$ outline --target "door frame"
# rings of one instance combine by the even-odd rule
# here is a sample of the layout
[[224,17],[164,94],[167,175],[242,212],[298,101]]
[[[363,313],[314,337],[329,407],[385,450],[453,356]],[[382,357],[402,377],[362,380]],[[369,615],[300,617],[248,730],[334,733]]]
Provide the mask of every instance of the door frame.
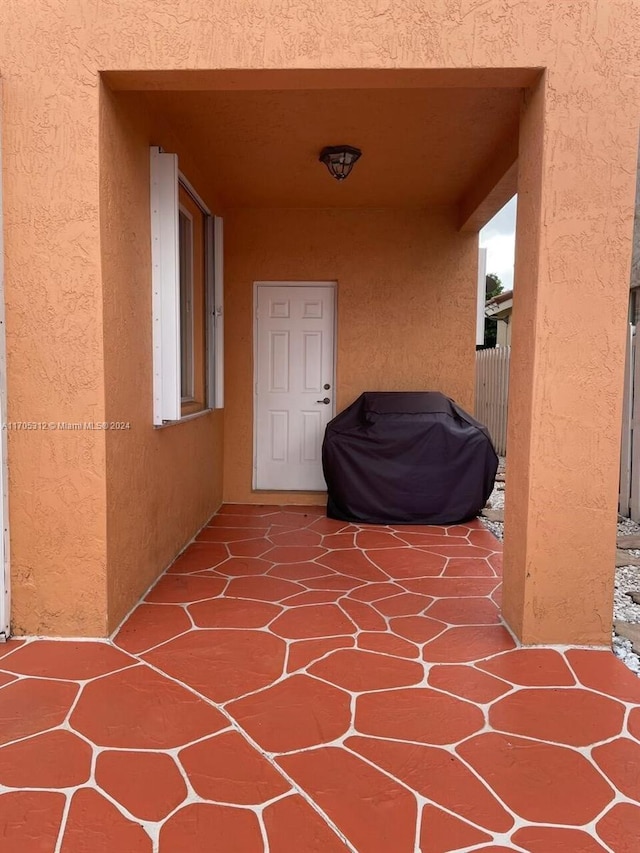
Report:
[[[260,287],[327,287],[333,290],[334,307],[333,324],[333,367],[331,380],[333,393],[331,407],[331,416],[335,418],[336,410],[336,400],[337,352],[338,284],[337,280],[306,280],[302,281],[292,280],[283,281],[279,280],[259,280],[253,282],[253,293],[252,312],[253,316],[252,331],[252,357],[253,363],[252,378],[252,455],[252,491],[267,492],[279,490],[266,490],[257,488],[257,409],[256,400],[258,388],[258,361],[257,357],[258,345],[258,295]],[[299,490],[285,490],[295,492]]]

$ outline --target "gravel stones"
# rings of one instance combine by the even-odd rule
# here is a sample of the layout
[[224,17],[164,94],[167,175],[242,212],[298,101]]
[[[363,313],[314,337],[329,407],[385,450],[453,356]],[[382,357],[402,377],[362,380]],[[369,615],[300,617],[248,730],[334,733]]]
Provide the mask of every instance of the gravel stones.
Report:
[[[619,631],[635,635],[635,625],[640,626],[640,604],[631,598],[630,593],[636,592],[640,602],[640,524],[625,518],[620,518],[617,527],[617,544],[614,595],[614,621],[618,622]],[[491,509],[485,509],[479,520],[501,541],[504,537],[504,525],[503,520],[505,483],[503,479],[504,462],[501,458],[499,471],[501,478],[496,480],[495,486],[487,505]],[[630,639],[617,633],[613,627],[612,632],[612,645],[614,653],[631,670],[640,676],[640,655],[635,652]],[[630,623],[631,629],[625,630],[624,623]]]

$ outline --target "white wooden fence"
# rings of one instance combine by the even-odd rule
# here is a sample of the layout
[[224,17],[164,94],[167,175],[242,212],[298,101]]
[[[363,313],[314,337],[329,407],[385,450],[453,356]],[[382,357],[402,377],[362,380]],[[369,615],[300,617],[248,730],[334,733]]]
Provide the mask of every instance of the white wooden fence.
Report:
[[620,477],[619,514],[640,522],[640,348],[637,343],[636,326],[630,324],[628,333],[624,385]]
[[[640,523],[640,345],[635,325],[629,324],[624,384],[620,476],[619,513]],[[476,351],[476,392],[475,417],[489,428],[497,453],[503,457],[506,453],[506,433],[509,377],[510,347],[498,347]]]
[[489,349],[478,350],[476,354],[476,392],[475,417],[488,428],[494,443],[496,451],[500,456],[506,455],[506,441],[509,368],[511,347],[498,347]]

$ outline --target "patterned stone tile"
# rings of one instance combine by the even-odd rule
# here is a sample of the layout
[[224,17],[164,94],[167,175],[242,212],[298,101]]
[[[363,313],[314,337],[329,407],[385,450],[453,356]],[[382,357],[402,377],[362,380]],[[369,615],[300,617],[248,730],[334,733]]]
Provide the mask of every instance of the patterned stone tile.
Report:
[[219,805],[199,803],[185,806],[171,817],[162,827],[160,834],[160,848],[163,853],[198,853],[213,850],[212,839],[224,839],[224,849],[230,853],[252,853],[264,850],[261,832],[257,817],[252,811]]
[[262,528],[217,527],[206,527],[200,532],[196,538],[196,542],[217,543],[230,543],[252,539],[257,539],[267,534],[269,527],[266,525]]
[[419,657],[420,653],[418,648],[415,644],[408,641],[391,633],[373,633],[361,632],[358,637],[357,641],[358,647],[367,650],[379,652],[397,657],[414,659]]
[[325,812],[356,850],[368,853],[414,853],[417,815],[416,801],[407,789],[359,758],[340,748],[323,748],[281,757],[278,762],[294,780]]
[[97,642],[77,642],[43,641],[37,640],[22,647],[3,662],[3,668],[8,671],[19,674],[37,677],[71,680],[83,680],[90,679],[136,664],[135,659],[105,643]]
[[270,763],[237,732],[224,732],[208,740],[202,741],[181,751],[179,757],[196,792],[205,799],[234,804],[258,805],[286,793],[291,788],[283,776],[274,769]]
[[126,749],[168,749],[182,745],[227,726],[227,721],[221,713],[183,687],[142,665],[92,682],[84,688],[70,719],[71,727],[98,746]]
[[189,630],[192,624],[184,608],[178,605],[156,605],[141,603],[118,632],[114,639],[115,644],[129,653],[136,655],[177,636]]
[[[272,548],[272,543],[265,537],[260,538],[254,538],[227,543],[227,549],[231,557],[240,558],[259,558]],[[234,573],[239,574],[250,573],[247,571],[240,571],[238,570]],[[240,568],[240,562],[237,567]]]
[[480,774],[506,805],[524,820],[580,826],[594,819],[614,797],[614,791],[590,762],[581,754],[569,748],[496,733],[486,733],[471,739],[457,748],[457,753]]
[[618,661],[613,655],[606,651],[576,649],[567,651],[566,657],[580,682],[586,687],[596,690],[623,701],[635,704],[640,704],[640,679],[636,676],[624,665],[620,666]]
[[593,749],[592,757],[600,769],[623,795],[640,803],[640,743],[636,740],[632,740],[628,738],[618,738]]
[[77,790],[73,795],[63,837],[61,853],[102,853],[111,853],[115,850],[127,851],[127,853],[152,853],[152,843],[150,837],[139,824],[128,819],[97,790],[88,787]]
[[1,688],[8,684],[17,679],[17,676],[12,674],[0,671],[0,688]]
[[387,624],[384,618],[370,606],[363,602],[347,598],[343,598],[341,602],[341,606],[360,631],[387,631]]
[[189,606],[188,611],[197,627],[202,628],[257,628],[262,627],[273,621],[281,612],[281,607],[262,601],[227,598],[219,598],[196,603]]
[[439,599],[428,608],[427,615],[431,618],[453,625],[465,626],[487,624],[497,624],[501,621],[498,607],[491,600],[484,597],[470,597],[468,598],[447,598]]
[[405,593],[405,589],[397,583],[385,582],[387,583],[376,582],[372,582],[360,586],[349,594],[349,598],[369,603],[379,601],[379,600]]
[[344,610],[344,603],[347,599],[344,598],[344,590],[318,590],[314,589],[299,593],[285,600],[283,603],[290,607],[305,605],[334,603],[342,599],[342,605]]
[[636,853],[640,836],[640,806],[629,803],[618,803],[597,823],[596,830],[599,837],[616,853]]
[[270,853],[294,853],[299,850],[308,853],[346,853],[349,849],[318,813],[298,794],[277,801],[266,808],[263,813]]
[[380,599],[375,602],[375,608],[382,614],[389,617],[396,616],[405,616],[421,614],[434,601],[431,597],[420,595],[413,593],[403,593],[398,595],[394,595],[388,598]]
[[325,518],[322,507],[224,506],[177,559],[121,628],[113,642],[11,641],[0,650],[0,848],[8,853],[204,853],[218,846],[231,853],[283,853],[446,853],[460,850],[544,853],[637,853],[640,830],[640,681],[608,652],[584,649],[518,648],[499,620],[501,545],[477,521],[445,527],[354,525]]
[[3,850],[19,853],[55,853],[59,833],[65,805],[65,797],[61,792],[43,791],[17,791],[0,794],[0,838]]
[[404,688],[398,690],[377,692],[361,695],[356,701],[355,727],[359,733],[385,738],[400,739],[428,744],[454,744],[482,728],[484,721],[483,713],[472,704],[428,688]]
[[213,568],[226,560],[229,556],[228,548],[224,544],[208,543],[192,543],[174,562],[167,571],[168,574],[175,574],[190,573],[207,569]]
[[431,618],[424,616],[404,616],[391,619],[389,623],[391,629],[393,633],[410,641],[419,644],[426,643],[444,632],[447,628],[446,624]]
[[145,600],[152,603],[188,603],[216,597],[225,589],[226,581],[221,578],[179,574],[167,574],[160,580],[147,596]]
[[231,579],[225,591],[225,596],[232,598],[244,598],[260,601],[275,602],[284,601],[297,594],[304,592],[305,587],[292,581],[266,576],[249,576]]
[[463,662],[479,660],[515,647],[515,643],[508,631],[503,626],[461,626],[451,628],[426,645],[423,651],[424,661],[433,662]]
[[339,607],[331,604],[299,607],[292,608],[275,620],[271,625],[271,629],[277,636],[292,640],[301,639],[310,639],[357,633],[357,629],[354,624]]
[[307,529],[301,530],[294,530],[277,533],[269,533],[269,540],[276,546],[297,546],[301,547],[308,546],[317,546],[322,544],[322,537],[320,533]]
[[282,674],[284,664],[285,644],[281,639],[265,632],[252,630],[220,629],[213,631],[195,631],[171,641],[160,648],[144,655],[145,660],[177,680],[182,682],[215,702],[221,703],[266,686]]
[[484,704],[492,701],[512,689],[512,685],[506,682],[479,671],[472,667],[461,664],[442,664],[432,666],[429,672],[428,680],[430,685],[436,688],[479,704]]
[[609,739],[621,733],[625,710],[623,704],[583,689],[570,690],[554,688],[538,688],[534,689],[522,689],[500,700],[494,704],[489,715],[489,722],[495,730],[513,733],[532,738],[575,746],[586,746]]
[[39,733],[62,724],[68,713],[79,691],[78,685],[71,683],[30,678],[15,681],[0,690],[0,744],[5,744],[20,738]]
[[491,840],[491,836],[460,819],[432,805],[427,805],[423,808],[420,841],[420,847],[421,853],[445,853],[460,850],[482,842]]
[[335,652],[309,668],[309,673],[354,693],[400,687],[420,683],[424,678],[423,666],[413,661],[394,659],[384,655],[358,650],[342,650]]
[[402,581],[403,586],[409,591],[440,598],[489,596],[496,587],[498,580],[494,577],[446,577],[425,577],[414,579],[406,579]]
[[381,569],[376,567],[366,553],[355,548],[348,550],[341,550],[329,552],[319,559],[319,563],[343,575],[371,583],[378,582],[385,582],[389,578]]
[[477,665],[483,670],[511,682],[516,685],[533,686],[571,686],[575,684],[575,680],[568,667],[564,658],[559,652],[550,649],[524,648],[507,652]]
[[188,793],[185,782],[172,757],[163,752],[144,752],[107,750],[100,753],[97,758],[95,773],[96,784],[137,818],[147,821],[159,821],[163,819],[183,802]]
[[19,648],[25,644],[25,640],[16,639],[12,638],[7,642],[3,644],[0,644],[0,659],[12,654]]
[[264,554],[264,558],[276,563],[280,563],[284,564],[311,561],[322,556],[326,553],[327,550],[317,545],[306,545],[304,546],[276,546],[270,549]]
[[448,560],[447,565],[443,573],[444,577],[478,577],[495,576],[495,571],[486,559],[476,558],[452,558]]
[[290,673],[303,668],[333,651],[342,648],[350,648],[354,646],[355,640],[353,636],[346,636],[342,637],[334,637],[326,639],[312,640],[303,640],[290,643],[287,664],[287,672]]
[[446,564],[446,558],[433,553],[409,547],[389,548],[378,550],[371,550],[367,552],[370,560],[390,577],[400,580],[440,575]]
[[347,732],[351,719],[350,696],[342,690],[304,675],[294,675],[274,686],[229,704],[226,708],[235,721],[266,751],[272,753],[283,753],[331,742]]
[[0,748],[0,784],[12,788],[62,788],[78,786],[87,782],[91,774],[92,750],[88,743],[69,731],[58,729],[54,729]]
[[482,782],[456,757],[444,749],[412,743],[394,742],[374,738],[352,737],[345,742],[348,747],[404,783],[424,797],[470,821],[497,832],[506,833],[514,824],[514,820]]
[[543,826],[529,826],[518,830],[512,837],[514,842],[530,853],[585,853],[602,853],[606,849],[595,839],[582,830]]

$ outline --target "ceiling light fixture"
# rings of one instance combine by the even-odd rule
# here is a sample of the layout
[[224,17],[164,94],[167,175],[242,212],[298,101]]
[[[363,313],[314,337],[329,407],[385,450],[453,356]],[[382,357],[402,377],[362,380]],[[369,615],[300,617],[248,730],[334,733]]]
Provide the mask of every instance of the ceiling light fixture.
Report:
[[350,173],[355,163],[360,157],[362,153],[360,149],[347,145],[329,146],[322,149],[318,160],[326,165],[330,173],[336,180],[341,181],[345,180]]

